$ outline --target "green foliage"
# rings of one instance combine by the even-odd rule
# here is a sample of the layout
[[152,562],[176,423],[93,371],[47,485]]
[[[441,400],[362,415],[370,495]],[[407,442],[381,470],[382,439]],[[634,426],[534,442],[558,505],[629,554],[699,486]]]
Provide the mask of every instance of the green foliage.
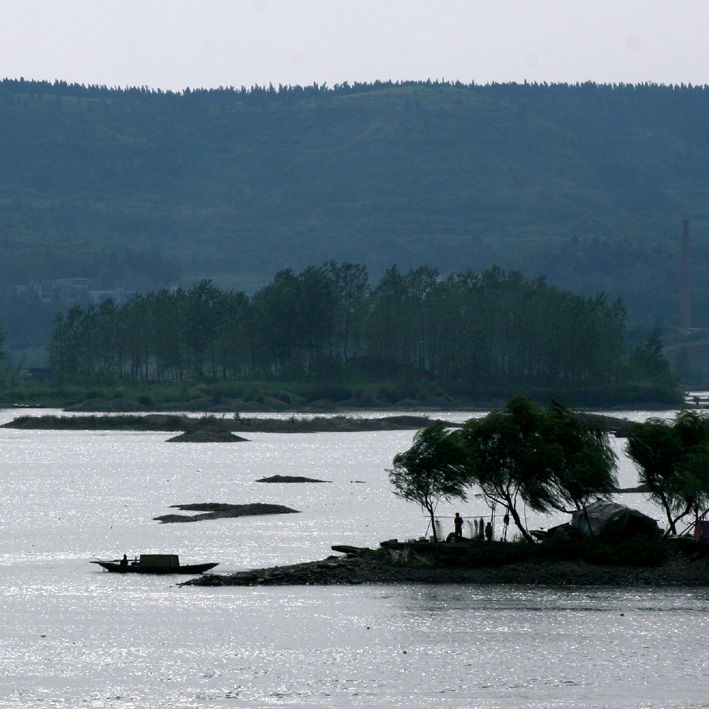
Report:
[[[320,398],[345,399],[337,390],[362,388],[361,396],[392,403],[403,398],[430,398],[449,392],[485,399],[529,389],[561,394],[621,386],[625,370],[625,317],[621,303],[608,303],[605,297],[585,298],[551,288],[541,279],[529,281],[516,272],[509,274],[493,268],[479,275],[464,271],[441,280],[434,269],[421,267],[404,274],[392,267],[374,289],[370,289],[364,267],[330,262],[319,268],[310,267],[301,273],[285,270],[250,298],[240,292],[225,292],[205,280],[188,290],[162,291],[139,295],[120,307],[110,300],[83,308],[77,305],[56,316],[48,350],[50,366],[61,381],[93,383],[199,381],[210,384],[254,380],[297,383],[324,391]],[[269,393],[251,391],[246,398],[254,400]]]
[[610,446],[607,434],[598,423],[573,411],[554,400],[545,412],[546,420],[543,424],[544,443],[549,447],[549,470],[554,490],[552,505],[564,511],[571,512],[583,509],[594,500],[612,495],[617,489],[617,479],[615,474],[616,456]]
[[671,371],[669,364],[663,353],[663,343],[660,328],[654,328],[635,348],[630,354],[628,365],[628,376],[629,380],[643,381],[661,385],[671,385],[676,383]]
[[550,510],[552,497],[551,482],[547,476],[546,465],[539,453],[544,443],[541,437],[541,409],[524,397],[518,396],[510,400],[504,409],[495,410],[480,418],[468,420],[460,433],[461,442],[466,451],[469,482],[479,487],[490,505],[500,504],[512,517],[517,527],[527,541],[533,542],[533,538],[523,525],[517,508],[518,498],[535,511],[544,512]]
[[[623,297],[635,320],[675,317],[679,266],[678,214],[692,219],[694,324],[709,325],[709,245],[701,196],[709,192],[707,124],[709,93],[707,87],[641,85],[449,84],[432,81],[273,88],[194,90],[181,93],[17,80],[0,81],[0,169],[4,178],[0,205],[0,282],[8,284],[73,275],[148,289],[168,285],[182,271],[195,280],[206,274],[265,280],[278,271],[331,260],[362,263],[379,276],[394,263],[407,270],[422,263],[435,264],[445,273],[469,268],[481,271],[494,265],[535,276],[543,273],[556,286],[586,295],[604,292]],[[353,311],[347,343],[347,354],[356,356],[357,314]]]
[[610,494],[616,489],[615,458],[605,434],[587,419],[580,417],[558,402],[554,402],[547,408],[540,407],[524,396],[516,396],[509,400],[504,408],[493,411],[483,417],[469,420],[458,434],[465,452],[469,483],[478,487],[490,505],[501,505],[509,514],[527,542],[534,542],[533,538],[522,522],[518,507],[520,501],[532,510],[546,512],[571,505],[574,509],[581,509],[595,498]]
[[209,430],[226,431],[230,430],[229,421],[225,418],[212,415],[205,415],[198,418],[192,418],[188,419],[186,429],[188,431],[197,431]]
[[696,519],[706,513],[709,507],[709,417],[693,411],[683,410],[672,420],[653,418],[632,425],[628,430],[626,452],[638,467],[640,482],[646,486],[652,499],[663,508],[668,524],[668,533],[677,533],[676,524],[692,512]]
[[464,474],[464,454],[455,437],[445,431],[443,423],[438,422],[416,433],[412,447],[408,451],[395,455],[393,462],[394,468],[389,471],[389,478],[394,490],[394,494],[403,499],[420,504],[429,512],[434,540],[438,540],[434,516],[436,506],[440,500],[465,500],[465,491],[467,480]]

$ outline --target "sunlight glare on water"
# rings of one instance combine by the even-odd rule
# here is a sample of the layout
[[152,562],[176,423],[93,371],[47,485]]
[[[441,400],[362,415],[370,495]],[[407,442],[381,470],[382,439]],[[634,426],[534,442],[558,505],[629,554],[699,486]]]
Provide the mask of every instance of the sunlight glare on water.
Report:
[[[708,589],[567,589],[508,587],[399,586],[207,588],[178,587],[175,578],[106,574],[88,562],[95,556],[112,558],[148,552],[179,553],[183,562],[219,561],[217,572],[319,559],[331,554],[330,544],[377,545],[382,539],[418,537],[426,532],[426,520],[418,508],[393,497],[386,473],[394,454],[410,447],[413,431],[339,434],[254,434],[243,444],[171,444],[164,433],[25,431],[0,428],[3,483],[0,510],[0,707],[265,707],[272,706],[373,707],[611,707],[684,708],[705,706],[706,665],[700,652],[709,631]],[[300,513],[162,525],[153,518],[173,512],[172,505],[198,502],[279,503]],[[476,498],[439,509],[446,529],[455,510],[466,516],[488,514]],[[305,485],[268,485],[255,480],[275,474],[303,475],[331,482]],[[637,485],[637,475],[627,459],[620,462],[621,486]],[[657,517],[657,511],[640,495],[626,495],[624,501]],[[538,518],[541,527],[556,521]]]

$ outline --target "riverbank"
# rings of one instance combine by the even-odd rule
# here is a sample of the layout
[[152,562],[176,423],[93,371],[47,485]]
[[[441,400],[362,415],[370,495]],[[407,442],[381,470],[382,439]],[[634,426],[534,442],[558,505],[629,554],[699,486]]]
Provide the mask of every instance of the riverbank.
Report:
[[[285,566],[244,571],[226,575],[204,575],[188,581],[181,585],[208,586],[278,586],[388,584],[460,584],[483,585],[516,584],[539,586],[591,586],[640,587],[657,586],[692,587],[709,586],[709,545],[697,544],[688,540],[673,540],[647,548],[651,553],[632,556],[632,547],[625,549],[633,562],[611,563],[612,555],[606,557],[606,563],[594,563],[587,558],[563,558],[552,556],[564,550],[553,550],[549,556],[541,543],[529,548],[511,543],[471,544],[469,555],[457,552],[447,558],[411,553],[403,553],[381,548],[375,550],[363,549],[317,561]],[[597,561],[603,561],[603,556],[599,554]]]

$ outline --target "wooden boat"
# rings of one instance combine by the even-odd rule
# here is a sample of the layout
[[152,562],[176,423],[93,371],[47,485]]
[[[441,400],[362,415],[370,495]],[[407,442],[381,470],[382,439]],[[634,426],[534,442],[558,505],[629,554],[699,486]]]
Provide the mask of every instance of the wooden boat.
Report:
[[90,562],[100,566],[109,572],[124,573],[157,574],[199,574],[215,567],[219,563],[208,563],[185,565],[180,564],[178,555],[166,554],[141,554],[139,559],[129,560],[125,557],[121,560],[97,560]]

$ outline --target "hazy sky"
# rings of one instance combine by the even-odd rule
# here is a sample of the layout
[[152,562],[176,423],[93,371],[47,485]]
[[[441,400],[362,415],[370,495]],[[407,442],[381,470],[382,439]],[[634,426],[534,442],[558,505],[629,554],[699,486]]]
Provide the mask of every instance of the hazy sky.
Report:
[[328,83],[382,80],[441,79],[483,83],[494,81],[603,82],[640,82],[709,84],[709,0],[118,0],[1,0],[0,5],[0,78],[44,79],[113,86],[141,86],[177,90],[200,87]]

